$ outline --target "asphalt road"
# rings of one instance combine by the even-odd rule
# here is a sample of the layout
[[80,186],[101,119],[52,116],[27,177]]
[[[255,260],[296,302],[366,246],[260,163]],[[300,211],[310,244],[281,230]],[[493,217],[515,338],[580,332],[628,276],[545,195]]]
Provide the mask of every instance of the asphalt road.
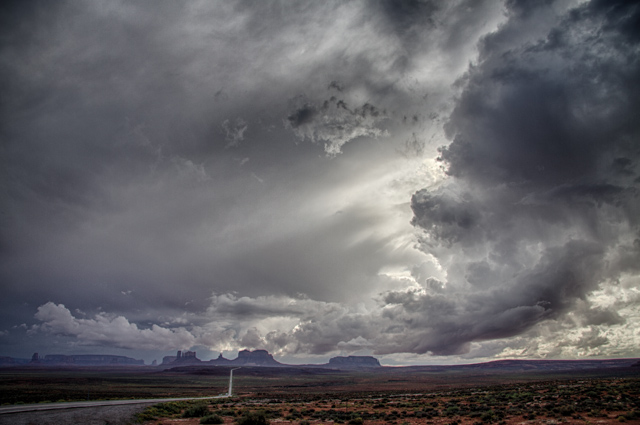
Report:
[[38,411],[66,409],[85,408],[103,406],[112,406],[134,404],[151,404],[175,401],[188,400],[199,400],[221,398],[227,397],[225,394],[219,396],[188,398],[172,398],[150,399],[122,400],[91,401],[73,402],[48,403],[5,406],[0,407],[0,415],[10,413],[16,413]]

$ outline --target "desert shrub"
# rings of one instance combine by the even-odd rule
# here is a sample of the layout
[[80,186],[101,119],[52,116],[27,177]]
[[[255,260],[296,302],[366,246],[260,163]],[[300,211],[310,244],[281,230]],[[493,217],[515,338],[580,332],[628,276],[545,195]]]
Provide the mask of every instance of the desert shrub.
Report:
[[236,425],[269,425],[269,421],[264,411],[250,411],[243,413],[245,414],[236,420]]
[[640,417],[640,413],[636,411],[630,411],[624,414],[625,418],[629,419],[633,419],[638,418]]
[[286,416],[286,419],[292,421],[294,421],[303,417],[303,414],[295,409],[296,408],[291,408],[289,411],[289,415]]
[[444,413],[447,416],[453,416],[459,413],[460,409],[458,406],[454,405],[455,406],[451,406],[447,407]]
[[168,417],[179,414],[182,410],[187,404],[184,402],[166,402],[147,407],[144,411],[143,411],[135,415],[136,422],[140,423],[156,419],[160,417]]
[[564,406],[560,408],[560,414],[564,416],[570,416],[576,411],[570,406]]
[[198,404],[188,408],[183,412],[182,416],[185,418],[202,417],[207,415],[210,413],[206,404]]
[[364,421],[362,418],[363,417],[354,417],[356,418],[352,418],[348,423],[351,425],[363,425]]
[[493,410],[491,410],[484,412],[480,417],[480,419],[484,422],[489,422],[493,421],[495,414]]
[[200,420],[200,424],[217,424],[215,425],[223,424],[224,422],[223,418],[216,414],[212,414],[214,415],[208,415],[204,417]]
[[310,422],[307,420],[303,420],[299,422],[299,425],[310,425]]
[[283,412],[281,410],[277,409],[266,409],[266,413],[268,418],[276,418],[281,417],[283,416]]

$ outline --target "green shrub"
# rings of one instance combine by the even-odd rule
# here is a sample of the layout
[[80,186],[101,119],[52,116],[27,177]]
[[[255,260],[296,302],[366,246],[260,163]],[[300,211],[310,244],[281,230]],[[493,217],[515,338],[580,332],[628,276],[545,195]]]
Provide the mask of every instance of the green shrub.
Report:
[[453,416],[459,413],[460,409],[458,406],[454,405],[455,406],[451,406],[447,407],[444,413],[447,416]]
[[362,417],[354,417],[356,418],[352,418],[348,423],[351,425],[363,425],[364,421]]
[[492,410],[491,410],[484,412],[480,417],[481,421],[486,422],[492,422],[494,418],[495,414],[496,413]]
[[236,425],[269,425],[269,420],[268,420],[264,411],[251,411],[247,412],[241,417],[236,420]]
[[216,414],[212,414],[214,415],[208,415],[204,417],[200,420],[200,424],[217,424],[215,425],[223,424],[224,422],[223,418]]
[[203,417],[209,414],[210,413],[206,404],[198,404],[188,408],[183,412],[182,417],[184,418]]
[[180,413],[187,403],[184,402],[166,402],[147,407],[144,411],[136,414],[135,417],[136,422],[140,423],[156,419],[160,417],[169,417]]

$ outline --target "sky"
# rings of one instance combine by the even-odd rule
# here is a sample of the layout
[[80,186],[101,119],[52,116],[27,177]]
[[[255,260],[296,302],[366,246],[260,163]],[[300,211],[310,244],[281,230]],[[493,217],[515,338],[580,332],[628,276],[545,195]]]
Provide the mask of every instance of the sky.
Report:
[[500,359],[640,358],[640,4],[623,0],[281,1],[31,1],[1,2],[0,23],[0,355],[28,358],[33,354],[117,354],[151,361],[181,350],[196,350],[200,359],[235,358],[239,349],[266,349],[281,363],[323,363],[337,355],[374,355],[385,365],[472,363]]

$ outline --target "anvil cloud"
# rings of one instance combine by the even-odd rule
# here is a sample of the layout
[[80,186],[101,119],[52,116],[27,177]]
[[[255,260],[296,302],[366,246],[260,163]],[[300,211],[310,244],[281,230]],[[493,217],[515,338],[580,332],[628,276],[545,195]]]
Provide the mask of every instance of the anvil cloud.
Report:
[[514,1],[195,2],[143,1],[5,2],[0,8],[0,180],[2,211],[0,218],[1,354],[27,358],[33,351],[64,353],[107,352],[152,360],[178,349],[196,349],[202,359],[245,348],[266,348],[284,362],[305,362],[340,354],[375,354],[387,365],[517,358],[638,357],[640,313],[640,7],[632,1]]

